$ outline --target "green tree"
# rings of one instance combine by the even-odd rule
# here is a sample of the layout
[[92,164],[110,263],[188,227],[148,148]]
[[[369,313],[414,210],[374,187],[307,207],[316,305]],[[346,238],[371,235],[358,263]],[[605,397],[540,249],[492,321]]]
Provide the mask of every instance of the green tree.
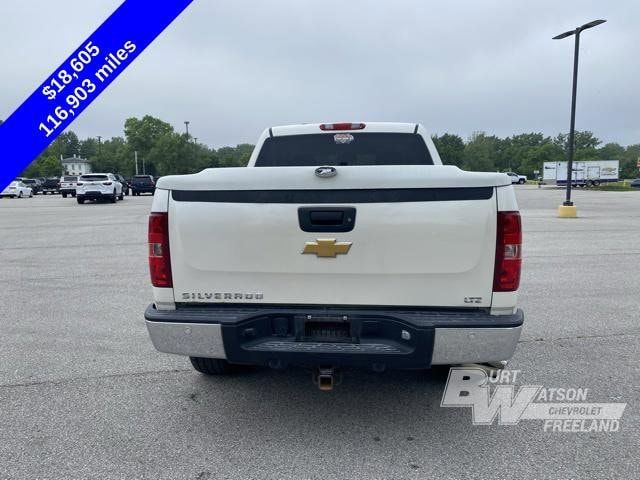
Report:
[[537,150],[544,145],[551,142],[550,138],[545,136],[541,133],[524,133],[505,138],[502,142],[502,147],[500,151],[500,156],[497,160],[497,166],[500,171],[515,171],[527,175],[531,175],[533,171],[529,171],[531,161]]
[[624,158],[625,152],[625,148],[620,145],[616,143],[607,143],[602,147],[598,149],[598,158],[602,160],[620,160]]
[[54,156],[50,156],[38,162],[38,169],[41,176],[48,177],[55,177],[63,175],[63,169],[59,159]]
[[497,136],[488,136],[483,132],[475,132],[465,146],[464,155],[464,169],[472,171],[497,171],[496,159],[500,157],[501,141]]
[[97,138],[87,138],[79,142],[79,153],[80,157],[88,159],[92,159],[98,156],[100,146]]
[[62,157],[63,158],[73,157],[73,155],[80,155],[80,142],[76,134],[72,130],[61,134],[57,138],[48,148],[45,155],[48,156],[55,154],[58,158]]
[[240,144],[235,147],[223,147],[217,150],[216,154],[217,160],[217,166],[222,167],[242,167],[246,166],[254,148],[254,145],[248,144]]
[[[587,131],[576,131],[574,139],[574,160],[577,161],[594,160],[599,158],[597,148],[602,142],[594,136],[593,132]],[[564,133],[560,133],[554,140],[555,143],[562,147],[565,153],[565,158],[568,154],[568,134]]]
[[620,177],[625,179],[634,178],[640,177],[639,170],[636,163],[640,161],[640,144],[634,144],[626,147],[623,157],[620,163]]
[[465,145],[461,137],[455,134],[446,133],[440,136],[433,134],[432,139],[440,155],[443,164],[452,165],[462,167],[464,162],[464,155]]
[[114,137],[103,142],[101,146],[99,155],[100,161],[106,164],[110,164],[112,169],[116,172],[126,176],[130,176],[135,174],[135,163],[134,154],[128,143],[121,137]]
[[136,151],[141,155],[146,156],[161,138],[174,133],[174,129],[170,124],[149,115],[145,115],[142,119],[134,118],[130,118],[125,121],[125,138],[131,150]]
[[196,147],[192,141],[188,140],[186,135],[175,133],[166,134],[158,138],[155,142],[145,160],[151,171],[155,170],[158,175],[181,174],[194,173],[196,170]]

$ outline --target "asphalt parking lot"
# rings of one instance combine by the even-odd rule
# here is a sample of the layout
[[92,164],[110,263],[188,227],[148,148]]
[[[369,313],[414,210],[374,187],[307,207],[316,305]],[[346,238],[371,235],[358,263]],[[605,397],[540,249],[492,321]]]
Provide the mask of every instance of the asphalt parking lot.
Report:
[[640,444],[639,281],[640,192],[575,191],[580,219],[556,219],[555,210],[564,197],[562,190],[516,187],[525,229],[525,256],[520,303],[526,314],[525,329],[510,368],[522,370],[520,383],[589,388],[590,402],[627,402],[618,433],[544,433],[541,421],[523,421],[514,426],[472,426],[470,410],[440,408],[444,376],[421,372],[346,372],[343,384],[326,394],[313,387],[308,372],[259,370],[226,378],[207,378],[193,371],[187,359],[156,353],[148,339],[142,314],[151,299],[146,260],[146,223],[151,197],[128,197],[116,204],[78,205],[74,199],[55,196],[0,200],[0,283],[2,287],[0,365],[0,478],[294,478],[518,478],[523,479],[640,478],[638,451]]

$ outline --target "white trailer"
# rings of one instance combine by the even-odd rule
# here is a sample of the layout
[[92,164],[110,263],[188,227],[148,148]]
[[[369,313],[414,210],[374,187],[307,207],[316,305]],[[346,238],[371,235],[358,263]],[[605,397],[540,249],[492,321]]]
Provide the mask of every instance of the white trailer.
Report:
[[[581,161],[573,162],[572,175],[572,184],[576,186],[596,186],[602,183],[615,182],[619,181],[619,160],[596,160],[594,161]],[[543,175],[542,179],[545,184],[555,183],[557,185],[566,185],[567,179],[567,161],[561,162],[544,162],[543,167]]]

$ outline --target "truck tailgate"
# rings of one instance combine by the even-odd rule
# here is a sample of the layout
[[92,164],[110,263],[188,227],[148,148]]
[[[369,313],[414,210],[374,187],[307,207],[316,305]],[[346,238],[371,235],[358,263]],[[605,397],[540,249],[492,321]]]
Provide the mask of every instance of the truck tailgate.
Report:
[[[487,307],[491,305],[496,233],[496,186],[507,183],[503,175],[462,172],[454,167],[435,166],[393,167],[337,167],[339,173],[333,178],[318,178],[310,167],[222,169],[184,177],[165,177],[157,187],[170,190],[168,211],[174,294],[176,302],[233,303],[427,306],[442,307]],[[322,212],[333,207],[356,209],[351,231],[302,231],[298,209],[302,207]],[[320,256],[317,244],[328,245],[330,256]]]

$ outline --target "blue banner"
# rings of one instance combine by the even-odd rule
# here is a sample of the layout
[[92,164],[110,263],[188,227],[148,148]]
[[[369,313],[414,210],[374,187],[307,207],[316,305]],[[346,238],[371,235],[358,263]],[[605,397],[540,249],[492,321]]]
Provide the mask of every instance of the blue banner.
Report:
[[0,191],[23,170],[106,88],[193,0],[164,0],[160,1],[138,0],[125,0],[123,4],[52,73],[35,91],[0,127]]

